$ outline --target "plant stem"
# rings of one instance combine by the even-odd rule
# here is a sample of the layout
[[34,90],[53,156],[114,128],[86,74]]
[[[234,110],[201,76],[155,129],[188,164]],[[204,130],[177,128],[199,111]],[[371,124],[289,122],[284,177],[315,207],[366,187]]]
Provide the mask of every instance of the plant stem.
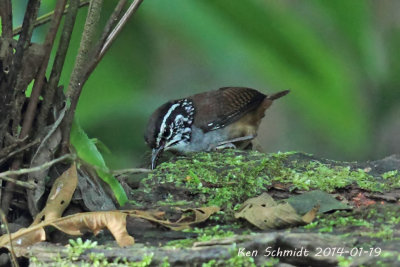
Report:
[[42,106],[40,113],[38,117],[38,129],[42,129],[46,126],[45,123],[51,106],[58,103],[53,103],[55,92],[59,82],[71,38],[75,23],[76,17],[78,11],[79,5],[79,0],[70,0],[70,5],[68,5],[68,12],[66,16],[60,39],[59,44],[56,55],[54,61],[51,73],[49,80],[47,89],[44,96]]
[[[8,88],[13,91],[13,98],[10,100],[13,101],[11,105],[12,110],[7,115],[6,121],[9,121],[11,115],[17,114],[17,109],[21,108],[17,105],[18,103],[17,98],[22,91],[21,84],[23,84],[21,75],[22,64],[22,60],[25,53],[26,52],[31,40],[33,29],[33,23],[36,19],[38,10],[40,5],[40,0],[29,0],[24,17],[21,33],[17,43],[16,51],[13,57],[13,63],[11,68],[9,77]],[[2,197],[1,208],[7,216],[9,209],[11,200],[13,195],[14,183],[7,183]],[[15,159],[11,165],[11,169],[18,169],[22,162],[21,158],[17,158],[19,159]]]
[[47,162],[41,165],[29,168],[20,169],[16,170],[11,170],[3,172],[0,173],[0,179],[4,178],[2,177],[7,177],[15,175],[21,175],[34,172],[41,171],[46,169],[57,163],[68,159],[71,160],[71,159],[74,160],[75,158],[75,156],[71,154],[66,154],[62,156],[53,160]]
[[68,109],[65,117],[63,123],[62,132],[63,130],[62,148],[64,153],[69,150],[69,145],[70,131],[74,116],[78,100],[82,90],[83,84],[82,80],[83,74],[87,65],[88,57],[90,53],[90,49],[92,45],[95,35],[96,30],[100,17],[103,0],[92,0],[89,7],[88,12],[83,31],[80,46],[74,67],[71,76],[67,91],[67,105],[69,105],[69,109]]
[[[42,25],[47,23],[51,20],[54,13],[54,11],[53,11],[39,17],[35,22],[34,25],[35,28]],[[12,35],[15,36],[21,33],[22,27],[21,25],[13,30]],[[90,0],[82,0],[79,4],[79,8],[82,7],[86,6],[89,4]],[[66,5],[64,10],[63,15],[68,13],[69,11],[69,5]]]
[[84,78],[83,77],[84,82],[86,82],[90,75],[96,67],[101,59],[101,58],[98,57],[103,46],[104,46],[105,42],[115,26],[124,6],[126,5],[127,0],[120,0],[116,6],[113,12],[109,18],[104,29],[101,37],[98,41],[95,47],[96,47],[91,60],[88,64],[88,69],[86,70]]
[[12,27],[13,29],[12,20],[12,5],[11,0],[0,0],[0,14],[2,25],[2,37],[8,38],[12,38]]

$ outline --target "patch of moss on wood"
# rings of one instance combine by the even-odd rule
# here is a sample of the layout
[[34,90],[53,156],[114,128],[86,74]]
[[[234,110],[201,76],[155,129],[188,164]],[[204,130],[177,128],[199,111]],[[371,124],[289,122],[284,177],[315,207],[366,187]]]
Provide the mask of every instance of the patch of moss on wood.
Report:
[[142,181],[140,191],[152,195],[151,202],[160,205],[179,205],[183,204],[208,205],[217,205],[228,211],[234,211],[240,203],[263,192],[267,191],[276,184],[282,185],[290,191],[318,189],[328,192],[332,192],[337,189],[355,186],[361,189],[372,192],[383,192],[394,187],[400,187],[400,179],[397,171],[386,172],[381,175],[371,175],[368,168],[359,167],[356,163],[340,163],[333,161],[319,160],[308,154],[292,152],[265,154],[253,151],[249,152],[233,150],[226,150],[218,152],[206,152],[196,153],[183,157],[179,157],[169,162],[162,163],[158,168]]

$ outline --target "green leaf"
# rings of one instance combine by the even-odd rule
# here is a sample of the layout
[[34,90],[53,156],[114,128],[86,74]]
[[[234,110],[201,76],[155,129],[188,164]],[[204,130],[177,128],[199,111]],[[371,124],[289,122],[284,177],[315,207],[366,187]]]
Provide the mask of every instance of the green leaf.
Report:
[[351,209],[349,206],[337,200],[331,195],[325,192],[319,190],[315,190],[299,195],[290,197],[287,201],[295,209],[297,213],[302,214],[306,213],[318,204],[319,206],[319,212],[322,213],[338,210],[346,210]]
[[70,141],[73,146],[74,147],[79,158],[89,164],[95,167],[97,173],[99,177],[109,185],[113,192],[118,202],[122,206],[128,200],[124,190],[119,182],[110,172],[101,154],[94,143],[93,139],[90,139],[78,123],[74,120],[71,130],[71,134]]

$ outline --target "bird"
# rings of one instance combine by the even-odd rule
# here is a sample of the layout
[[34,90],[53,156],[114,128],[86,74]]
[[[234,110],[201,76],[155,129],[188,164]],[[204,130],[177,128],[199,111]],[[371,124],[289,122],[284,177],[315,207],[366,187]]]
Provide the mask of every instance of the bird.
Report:
[[156,167],[158,158],[164,151],[168,150],[184,154],[189,152],[210,151],[228,147],[245,147],[249,145],[252,139],[256,137],[261,120],[265,115],[265,111],[270,107],[273,101],[288,94],[291,90],[286,90],[268,95],[266,95],[254,89],[246,87],[223,87],[216,90],[208,91],[183,98],[169,101],[155,110],[149,118],[144,138],[148,146],[152,149],[151,164],[152,170]]

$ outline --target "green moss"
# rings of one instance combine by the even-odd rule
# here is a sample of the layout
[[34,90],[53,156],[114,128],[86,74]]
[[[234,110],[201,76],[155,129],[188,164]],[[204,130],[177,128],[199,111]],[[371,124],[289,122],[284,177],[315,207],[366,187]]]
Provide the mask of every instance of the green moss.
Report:
[[[202,264],[202,267],[217,267],[221,266],[234,267],[256,267],[256,265],[253,257],[238,256],[237,253],[232,250],[232,256],[228,259],[219,260],[217,259],[213,259],[207,262]],[[274,266],[272,265],[263,265],[266,266]]]
[[346,267],[351,266],[351,265],[353,261],[351,257],[346,257],[340,256],[336,259],[338,259],[338,266],[341,267]]
[[389,171],[382,174],[381,176],[385,181],[386,186],[392,188],[400,188],[400,173],[396,170],[391,170],[393,171]]
[[[229,150],[218,152],[207,152],[195,153],[186,157],[180,157],[173,161],[162,163],[156,170],[143,180],[142,190],[147,193],[151,193],[155,184],[162,185],[169,185],[169,188],[175,188],[180,192],[186,192],[186,198],[196,196],[199,205],[216,205],[224,208],[228,211],[234,211],[240,203],[265,191],[272,185],[278,183],[291,190],[298,189],[302,190],[319,189],[329,192],[339,188],[344,188],[352,184],[356,184],[361,188],[369,191],[380,192],[400,183],[397,172],[389,172],[383,175],[381,180],[360,169],[353,169],[349,166],[334,166],[314,160],[312,156],[293,152],[265,154],[253,151],[249,152]],[[166,193],[159,203],[163,205],[179,205],[182,198],[179,194],[171,193]]]
[[351,213],[343,211],[338,211],[334,213],[325,215],[318,215],[314,222],[313,222],[303,228],[320,232],[332,232],[350,237],[366,237],[366,247],[370,246],[372,241],[377,242],[382,242],[390,240],[400,239],[400,236],[394,234],[398,231],[400,219],[398,215],[400,211],[400,206],[388,204],[382,205],[377,205],[379,204],[369,206],[363,209],[357,210]]
[[197,234],[197,238],[185,239],[169,241],[166,245],[166,246],[177,247],[189,247],[193,245],[193,243],[198,242],[203,242],[208,241],[213,239],[217,239],[229,237],[234,235],[235,234],[231,231],[224,229],[219,225],[214,226],[202,228],[196,228],[184,230],[186,232],[194,233]]
[[[191,193],[201,195],[199,199],[209,205],[223,206],[229,210],[232,210],[235,204],[243,201],[265,190],[270,183],[269,176],[277,175],[283,166],[282,161],[287,156],[276,154],[261,159],[256,151],[249,154],[250,160],[239,152],[235,151],[228,151],[223,153],[197,153],[194,157],[182,158],[172,163],[168,162],[160,165],[155,173],[149,175],[145,182],[145,190],[150,192],[153,183],[169,184],[173,184],[177,187],[183,187],[189,189]],[[173,196],[167,195],[162,202],[173,204],[176,200]],[[257,155],[254,160],[251,159],[253,155]]]

